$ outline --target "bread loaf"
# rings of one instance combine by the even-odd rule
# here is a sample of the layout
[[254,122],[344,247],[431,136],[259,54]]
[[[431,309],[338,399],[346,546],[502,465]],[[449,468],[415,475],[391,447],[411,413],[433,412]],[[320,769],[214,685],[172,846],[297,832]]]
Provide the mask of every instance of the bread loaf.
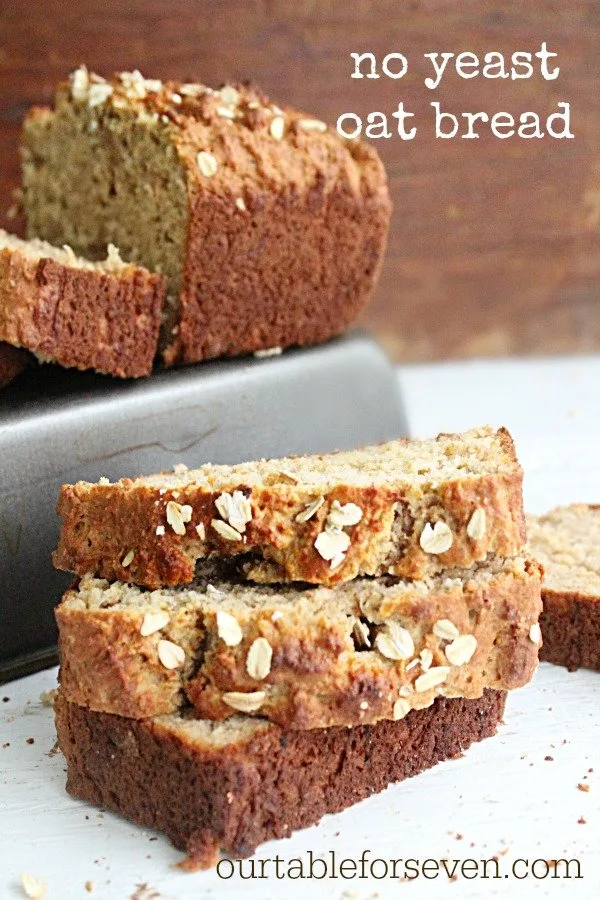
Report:
[[58,91],[54,109],[34,109],[26,119],[23,142],[23,203],[28,235],[71,246],[78,252],[96,259],[112,241],[126,258],[168,276],[170,301],[163,318],[162,352],[167,363],[190,362],[277,347],[313,344],[343,333],[370,299],[382,259],[391,211],[385,172],[375,150],[357,141],[344,141],[321,121],[288,107],[280,108],[254,87],[228,85],[217,92],[202,85],[144,79],[138,72],[118,74],[109,82],[80,68]]

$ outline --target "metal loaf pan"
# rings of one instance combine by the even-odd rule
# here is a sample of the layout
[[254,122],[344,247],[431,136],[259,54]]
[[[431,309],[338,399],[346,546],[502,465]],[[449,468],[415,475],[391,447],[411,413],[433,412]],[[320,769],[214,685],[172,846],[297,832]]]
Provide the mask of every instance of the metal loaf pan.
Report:
[[395,371],[377,345],[366,336],[355,333],[320,347],[287,352],[277,358],[224,361],[157,373],[144,381],[122,382],[105,377],[42,366],[27,373],[0,394],[0,581],[2,585],[0,635],[0,680],[6,680],[49,665],[56,660],[56,637],[53,608],[72,578],[51,568],[51,553],[57,543],[59,524],[55,508],[59,487],[64,482],[117,478],[168,469],[180,461],[194,467],[205,462],[232,463],[256,458],[342,449],[385,440],[407,433]]

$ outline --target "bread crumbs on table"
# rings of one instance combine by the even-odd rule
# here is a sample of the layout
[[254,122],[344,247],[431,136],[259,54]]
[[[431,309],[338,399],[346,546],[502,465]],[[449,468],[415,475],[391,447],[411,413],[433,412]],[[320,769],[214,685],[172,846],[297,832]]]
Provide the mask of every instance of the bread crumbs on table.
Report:
[[545,762],[546,761],[554,761],[554,759],[552,756],[548,755],[544,757]]
[[160,896],[160,893],[152,888],[147,883],[137,884],[134,893],[130,896],[129,900],[159,900]]
[[587,821],[582,815],[577,821],[578,824],[587,824]]
[[583,792],[589,792],[590,788],[589,784],[578,783],[577,786],[578,790],[582,791]]

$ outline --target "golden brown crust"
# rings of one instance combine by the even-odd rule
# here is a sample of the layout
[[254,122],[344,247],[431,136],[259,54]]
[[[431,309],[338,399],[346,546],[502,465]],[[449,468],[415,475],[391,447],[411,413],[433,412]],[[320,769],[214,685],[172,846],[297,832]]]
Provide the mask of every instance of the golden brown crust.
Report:
[[[400,577],[417,578],[451,567],[467,568],[491,554],[508,557],[520,554],[525,538],[522,498],[522,475],[509,434],[502,429],[497,433],[504,453],[503,472],[451,478],[438,484],[416,483],[399,475],[376,487],[340,483],[326,489],[287,480],[250,486],[242,481],[226,489],[241,491],[251,500],[252,516],[240,541],[222,538],[211,524],[217,514],[215,502],[222,492],[204,484],[191,482],[167,488],[156,482],[126,479],[111,485],[81,483],[61,487],[57,510],[62,520],[60,543],[53,560],[56,567],[82,575],[92,573],[111,580],[123,580],[153,588],[192,582],[197,558],[253,554],[257,561],[248,571],[248,577],[256,581],[302,581],[335,585],[363,575],[390,573]],[[357,504],[363,517],[347,531],[352,540],[340,565],[334,568],[319,552],[314,542],[325,527],[333,502]],[[420,547],[420,535],[428,522],[444,521],[454,535],[451,549],[433,555]],[[177,534],[166,522],[166,509],[170,501],[192,508],[183,536]],[[472,515],[477,508],[485,511],[486,533],[477,540],[469,536],[467,528]],[[325,502],[307,522],[297,522],[296,518],[320,492]],[[131,549],[135,554],[132,563],[124,568],[122,560]],[[418,444],[399,440],[398,451]]]
[[[263,348],[316,344],[344,332],[370,300],[379,273],[387,238],[391,208],[385,171],[375,150],[360,143],[342,142],[332,129],[323,133],[304,131],[299,125],[307,116],[286,106],[283,112],[286,131],[282,140],[274,140],[268,129],[273,119],[268,98],[239,85],[241,125],[232,129],[230,120],[214,114],[220,102],[209,95],[188,104],[189,120],[184,109],[176,116],[181,129],[176,146],[188,173],[189,211],[184,283],[178,339],[165,355],[170,363],[177,352],[182,362],[250,352]],[[209,179],[202,176],[197,165],[197,153],[208,149],[218,164],[217,173]],[[247,110],[247,103],[260,102],[260,110]],[[243,209],[235,207],[241,198]]]
[[96,712],[67,702],[59,692],[55,706],[58,741],[67,762],[67,790],[75,797],[120,813],[141,826],[162,830],[178,848],[188,852],[182,868],[193,870],[216,865],[223,851],[237,858],[249,856],[267,839],[288,837],[292,831],[318,822],[327,813],[338,812],[395,782],[411,777],[445,759],[461,756],[471,743],[493,735],[503,715],[505,694],[488,690],[479,700],[439,699],[431,708],[412,712],[402,721],[352,728],[287,732],[267,722],[247,732],[242,719],[229,740],[219,744],[174,717],[138,721]]
[[50,359],[64,366],[82,369],[91,369],[121,377],[139,377],[150,373],[157,346],[161,310],[166,291],[166,282],[162,277],[131,265],[115,274],[65,265],[53,259],[28,257],[17,249],[0,249],[0,340],[31,351],[44,360]]
[[[281,593],[272,590],[260,603],[252,599],[242,606],[233,598],[228,605],[227,586],[218,600],[194,599],[174,606],[161,630],[143,637],[140,631],[146,612],[167,607],[157,597],[153,608],[140,592],[138,605],[111,607],[113,595],[106,594],[106,608],[86,608],[76,591],[68,593],[56,613],[60,636],[61,688],[67,700],[101,711],[138,718],[173,712],[189,700],[201,718],[221,720],[236,712],[223,696],[231,692],[265,692],[265,698],[254,714],[295,730],[372,723],[393,717],[396,700],[402,695],[411,709],[429,706],[438,694],[479,698],[485,689],[507,690],[523,686],[532,676],[538,661],[538,645],[529,635],[541,612],[539,566],[528,560],[524,566],[510,566],[486,578],[474,575],[429,589],[423,583],[400,585],[395,591],[380,580],[360,579],[334,591],[319,589]],[[386,632],[388,622],[396,622],[409,631],[414,647],[408,659],[394,662],[375,649],[377,633]],[[477,646],[472,657],[460,664],[447,650],[452,640],[437,636],[432,630],[439,620],[450,620],[460,635],[473,635]],[[250,647],[261,637],[273,654],[267,674],[259,678],[248,673]],[[219,635],[217,613],[221,608],[234,615],[244,635],[231,647]],[[169,671],[159,660],[158,645],[166,639],[185,649],[185,664]],[[421,691],[419,678],[433,667],[449,667],[444,683]],[[371,650],[352,637],[357,619],[366,626]]]

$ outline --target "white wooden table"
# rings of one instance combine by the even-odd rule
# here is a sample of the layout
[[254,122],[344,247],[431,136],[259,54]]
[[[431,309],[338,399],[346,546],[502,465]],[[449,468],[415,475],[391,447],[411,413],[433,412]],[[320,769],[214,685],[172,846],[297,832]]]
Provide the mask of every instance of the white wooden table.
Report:
[[[18,879],[23,870],[46,880],[48,900],[92,897],[101,900],[197,900],[202,897],[274,900],[303,897],[356,900],[393,897],[477,900],[487,897],[553,897],[596,898],[600,896],[600,675],[583,671],[574,674],[542,663],[532,685],[510,696],[504,723],[497,737],[474,747],[460,760],[448,762],[291,838],[261,847],[256,859],[301,857],[306,865],[308,851],[359,859],[364,850],[381,859],[457,860],[498,858],[499,878],[448,881],[447,875],[407,882],[389,879],[326,880],[220,879],[215,872],[183,874],[172,866],[182,856],[162,838],[69,798],[64,791],[64,760],[55,752],[51,710],[39,703],[40,694],[55,685],[56,671],[47,671],[0,688],[0,734],[0,898],[24,897]],[[526,473],[525,498],[530,511],[542,511],[557,503],[600,499],[600,357],[572,360],[434,365],[401,368],[400,375],[413,434],[421,436],[486,423],[509,426],[514,435]],[[582,878],[554,878],[514,877],[510,871],[516,860],[578,859]],[[523,876],[527,864],[517,862],[516,875]],[[541,861],[535,870],[541,875],[550,868]]]

